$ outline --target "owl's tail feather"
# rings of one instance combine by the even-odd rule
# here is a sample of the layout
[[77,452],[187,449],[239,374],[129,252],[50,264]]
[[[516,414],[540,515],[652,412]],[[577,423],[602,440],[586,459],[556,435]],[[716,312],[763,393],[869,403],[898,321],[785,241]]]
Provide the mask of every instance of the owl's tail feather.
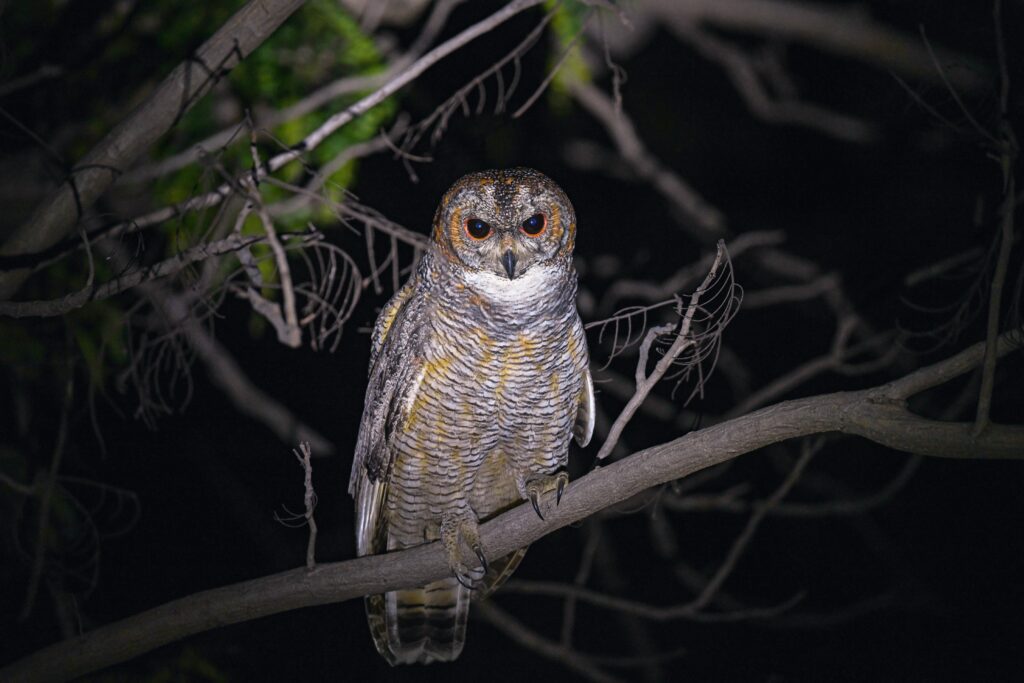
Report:
[[389,664],[425,664],[437,661],[451,661],[457,658],[463,649],[469,608],[471,599],[484,599],[500,587],[517,568],[526,552],[525,547],[489,563],[489,570],[476,589],[471,591],[459,583],[454,576],[433,582],[422,588],[410,589],[369,596],[365,600],[370,630],[377,649]]
[[377,649],[390,664],[425,664],[437,661],[452,661],[458,657],[463,648],[471,593],[452,576],[429,584],[425,587],[392,592],[367,598],[366,605],[371,631]]

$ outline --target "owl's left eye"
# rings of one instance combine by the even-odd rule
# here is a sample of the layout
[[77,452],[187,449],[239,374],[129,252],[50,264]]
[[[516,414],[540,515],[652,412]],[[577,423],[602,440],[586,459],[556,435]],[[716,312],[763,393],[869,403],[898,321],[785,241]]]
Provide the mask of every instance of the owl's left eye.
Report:
[[525,220],[521,226],[522,231],[529,236],[538,236],[543,232],[546,226],[546,217],[542,214],[538,213]]

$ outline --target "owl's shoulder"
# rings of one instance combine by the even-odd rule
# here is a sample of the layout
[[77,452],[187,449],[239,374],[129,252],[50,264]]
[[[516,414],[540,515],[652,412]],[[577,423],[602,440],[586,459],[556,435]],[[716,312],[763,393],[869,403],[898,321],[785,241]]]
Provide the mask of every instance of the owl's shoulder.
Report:
[[400,337],[421,326],[423,320],[430,316],[431,303],[436,299],[438,273],[429,261],[433,255],[428,252],[408,280],[391,298],[382,309],[376,321],[372,337],[371,359],[375,360],[388,340],[393,337]]

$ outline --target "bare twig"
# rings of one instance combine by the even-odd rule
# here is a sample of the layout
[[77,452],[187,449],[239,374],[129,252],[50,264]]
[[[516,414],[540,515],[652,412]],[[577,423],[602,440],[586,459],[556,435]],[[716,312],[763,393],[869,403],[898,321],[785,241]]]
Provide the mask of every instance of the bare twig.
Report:
[[301,332],[296,311],[295,294],[292,281],[291,272],[285,251],[281,244],[272,221],[265,207],[259,205],[257,212],[266,236],[267,241],[273,253],[281,281],[284,315],[283,325],[276,328],[279,341],[292,348],[298,348],[301,344]]
[[[652,10],[674,29],[688,29],[698,25],[710,25],[731,31],[767,36],[803,44],[830,53],[849,57],[912,77],[936,81],[939,77],[934,68],[932,57],[921,45],[917,37],[899,31],[877,21],[857,6],[824,4],[797,0],[688,0],[684,2],[662,1],[651,3]],[[969,90],[979,90],[987,86],[985,76],[972,67],[971,58],[948,52],[938,52],[935,57],[943,64],[953,63],[966,67],[950,72],[947,76],[957,87]]]
[[761,81],[750,57],[739,48],[714,36],[709,32],[694,26],[677,30],[677,34],[707,58],[721,65],[752,113],[768,122],[801,125],[849,142],[868,142],[876,136],[874,128],[866,122],[851,116],[831,111],[819,106],[797,100],[773,99]]
[[[430,139],[432,144],[437,144],[447,127],[452,115],[460,109],[468,115],[470,111],[469,104],[469,96],[474,90],[480,95],[476,109],[477,113],[482,112],[486,101],[485,81],[493,76],[497,81],[497,94],[494,107],[495,114],[501,113],[509,102],[518,85],[521,72],[520,57],[535,44],[554,15],[554,11],[549,11],[526,35],[522,40],[500,59],[457,90],[422,121],[411,127],[403,137],[400,147],[405,153],[411,151],[432,128]],[[514,64],[514,72],[511,82],[506,86],[502,70],[510,63]],[[407,163],[406,168],[415,180],[415,174]]]
[[900,348],[898,344],[891,343],[887,345],[887,351],[877,358],[859,365],[848,364],[848,359],[874,346],[876,340],[871,340],[855,345],[850,345],[850,339],[858,324],[857,316],[847,315],[836,320],[836,327],[830,351],[805,362],[752,393],[727,413],[726,418],[748,412],[779,398],[813,378],[831,370],[846,375],[864,374],[879,369],[892,362]]
[[[192,264],[217,256],[243,250],[255,244],[265,243],[266,237],[244,237],[233,235],[216,242],[201,244],[183,251],[176,255],[150,266],[133,270],[95,288],[83,289],[85,296],[73,295],[52,300],[24,302],[0,302],[0,314],[16,318],[27,317],[49,317],[62,315],[91,301],[100,300],[114,296],[146,282],[169,276],[179,272]],[[322,239],[322,235],[303,234],[290,236],[304,242]]]
[[1008,178],[1003,202],[999,253],[995,271],[991,284],[986,332],[986,352],[982,370],[982,380],[975,422],[975,432],[980,433],[987,427],[988,423],[995,377],[996,355],[996,342],[999,332],[999,319],[1001,311],[1002,291],[1008,269],[1010,254],[1013,244],[1015,204],[1014,200],[1015,176],[1012,170],[1012,161],[1004,161],[1004,168],[1008,169]]
[[[888,502],[907,484],[922,463],[922,456],[911,456],[893,479],[876,492],[856,498],[837,499],[819,503],[792,503],[780,502],[768,511],[773,516],[795,518],[816,518],[828,516],[844,516],[861,514]],[[708,512],[743,513],[760,507],[765,501],[746,501],[739,498],[740,490],[732,490],[716,495],[690,494],[680,497],[670,492],[658,500],[669,510],[689,512]]]
[[[263,176],[257,171],[254,178],[250,172],[248,182],[261,182],[293,191],[298,196],[265,205],[270,217],[276,217],[294,213],[317,201],[337,210],[348,211],[348,207],[332,200],[316,191],[323,186],[327,178],[350,160],[367,156],[388,149],[388,143],[380,137],[347,147],[313,174],[303,188],[280,180],[272,176]],[[188,213],[220,205],[231,197],[237,197],[236,190],[243,189],[231,178],[227,183],[209,192],[192,197],[173,205],[160,208],[126,221],[110,224],[88,232],[87,236],[92,240],[112,239],[135,233],[174,219]],[[79,247],[79,243],[69,247],[56,256],[42,260],[32,268],[33,272],[48,266]],[[253,207],[251,203],[238,218],[236,233]],[[423,243],[427,240],[421,235],[408,231],[402,235],[414,236]],[[250,193],[245,192],[243,196],[248,197]],[[395,230],[405,230],[397,226]]]
[[813,444],[805,439],[800,457],[782,483],[762,505],[756,508],[742,531],[734,540],[726,556],[702,591],[692,603],[694,609],[699,610],[709,604],[726,580],[731,574],[756,533],[761,523],[769,513],[792,489],[815,453],[820,449],[822,441],[819,437]]
[[974,132],[993,144],[998,144],[998,140],[980,124],[963,102],[957,89],[949,79],[948,70],[941,62],[931,44],[923,26],[919,26],[920,35],[936,73],[946,88],[958,108],[964,115]]
[[[690,328],[694,317],[700,305],[701,298],[715,280],[726,256],[724,241],[719,241],[716,257],[706,277],[691,297],[686,309],[682,315],[674,341],[650,373],[646,373],[647,352],[656,337],[667,332],[674,326],[653,329],[648,332],[637,364],[636,375],[637,384],[635,393],[613,424],[607,438],[596,456],[598,460],[604,459],[611,453],[623,431],[651,390],[661,380],[680,354],[686,349],[699,343],[698,339],[691,335]],[[729,291],[725,295],[732,298],[733,292]]]
[[938,277],[967,264],[978,260],[984,255],[984,251],[979,247],[975,247],[951,256],[907,274],[902,281],[906,287],[914,287],[934,278]]
[[748,310],[811,300],[839,289],[840,285],[839,277],[833,273],[828,273],[807,282],[793,285],[784,285],[758,290],[744,290],[744,308]]
[[489,32],[523,11],[540,4],[543,0],[512,0],[490,16],[471,26],[427,53],[378,90],[341,112],[332,116],[296,146],[295,150],[278,155],[267,162],[274,171],[299,156],[299,152],[314,148],[325,138],[336,130],[380,103],[413,80],[437,62],[476,38]]
[[28,619],[32,612],[46,561],[53,494],[60,472],[61,463],[64,456],[73,395],[73,374],[68,367],[69,375],[65,387],[59,424],[49,470],[44,473],[45,479],[40,484],[39,509],[36,540],[29,582],[19,616],[20,622]]
[[[343,202],[339,202],[307,189],[283,182],[275,178],[267,178],[265,182],[308,197],[313,201],[331,209],[341,222],[346,223],[352,220],[365,224],[369,228],[393,237],[417,250],[423,250],[429,247],[430,241],[427,235],[413,231],[391,221],[370,207],[362,205],[350,198]],[[272,216],[285,211],[278,211],[278,204],[285,204],[290,200],[283,200],[282,202],[268,205],[267,209]]]
[[[189,301],[175,293],[158,281],[144,281],[138,285],[158,313],[158,325],[168,331],[168,338],[174,341],[175,353],[183,354],[185,350],[179,338],[187,339],[187,347],[205,363],[210,380],[227,394],[240,412],[253,417],[277,435],[283,442],[308,441],[318,455],[328,455],[334,452],[333,446],[328,440],[300,421],[286,408],[252,384],[233,357],[213,336],[194,315]],[[117,267],[124,267],[129,260],[122,247],[113,241],[104,245]]]
[[[595,520],[587,526],[586,540],[581,554],[580,563],[574,578],[574,586],[584,586],[589,578],[597,550],[602,538],[601,525]],[[559,640],[564,647],[571,647],[576,618],[576,601],[575,596],[567,596],[563,606],[561,635]]]
[[39,485],[35,484],[24,484],[19,482],[2,472],[0,472],[0,484],[3,484],[16,493],[23,496],[31,496],[35,494]]
[[664,165],[647,150],[631,121],[622,110],[617,111],[613,100],[594,85],[576,80],[571,80],[568,85],[575,100],[602,124],[615,144],[621,156],[640,179],[651,183],[669,202],[679,215],[682,225],[688,228],[695,237],[706,243],[724,234],[725,220],[720,211],[710,204],[687,183]]
[[562,54],[539,85],[523,104],[512,113],[512,119],[520,118],[540,97],[557,75],[566,61],[573,55],[580,38],[593,15],[593,9],[585,15],[577,32],[563,49]]
[[65,69],[60,65],[43,64],[33,72],[24,76],[6,81],[0,85],[0,97],[4,97],[19,90],[29,87],[41,81],[47,80],[59,77],[64,75]]
[[[676,293],[696,282],[707,272],[714,260],[716,254],[712,252],[703,256],[697,261],[681,268],[673,274],[660,282],[655,283],[645,280],[634,280],[618,277],[611,283],[601,302],[601,310],[608,311],[615,310],[623,299],[638,299],[654,302],[661,301],[665,304],[674,303]],[[770,230],[745,232],[728,241],[727,248],[730,258],[734,261],[747,252],[763,247],[779,246],[785,239],[785,233],[775,230]],[[749,308],[748,294],[744,292],[744,307]],[[588,329],[600,323],[588,323]]]
[[311,457],[312,453],[308,442],[301,442],[298,450],[293,449],[293,454],[304,469],[304,513],[293,516],[287,520],[278,519],[279,521],[286,522],[292,519],[302,519],[304,524],[309,528],[306,557],[306,568],[312,570],[316,565],[315,554],[317,535],[317,526],[315,521],[314,512],[317,502],[317,498],[312,481],[312,468]]
[[996,0],[993,15],[995,27],[997,51],[1000,68],[1000,122],[999,139],[995,140],[999,154],[999,161],[1003,176],[1003,200],[1001,208],[1001,229],[999,254],[991,284],[986,332],[986,351],[982,369],[982,379],[975,422],[975,435],[983,432],[989,423],[992,392],[994,387],[996,358],[996,342],[999,332],[999,319],[1001,312],[1002,291],[1007,273],[1013,240],[1016,201],[1015,168],[1018,150],[1017,140],[1010,122],[1008,109],[1009,79],[1002,25],[1002,0]]
[[502,593],[556,597],[575,600],[599,607],[659,622],[682,620],[704,623],[725,623],[772,618],[791,609],[802,600],[804,594],[798,594],[777,605],[769,607],[737,609],[724,612],[704,612],[692,602],[679,605],[652,605],[629,599],[610,595],[578,585],[554,582],[512,579],[502,589]]
[[549,640],[531,630],[509,614],[489,601],[473,604],[475,613],[520,645],[544,657],[560,663],[589,680],[601,683],[614,683],[620,680],[604,671],[590,661],[586,656],[572,649]]
[[[659,421],[676,425],[682,432],[691,429],[698,421],[698,414],[692,410],[682,409],[673,401],[654,394],[649,394],[647,398],[640,406],[640,411]],[[595,379],[595,385],[603,393],[622,401],[627,401],[633,396],[635,389],[635,382],[630,381],[626,376],[617,373],[610,369],[603,369]]]

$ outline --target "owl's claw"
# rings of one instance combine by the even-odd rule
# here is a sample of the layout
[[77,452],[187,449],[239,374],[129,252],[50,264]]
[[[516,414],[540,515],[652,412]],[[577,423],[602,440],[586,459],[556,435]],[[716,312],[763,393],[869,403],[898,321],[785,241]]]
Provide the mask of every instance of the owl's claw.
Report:
[[489,569],[489,564],[483,552],[482,548],[479,544],[475,544],[472,548],[481,565],[482,571],[485,576]]
[[539,504],[539,496],[540,494],[538,490],[535,489],[530,491],[530,500],[535,511],[538,517],[543,521],[544,517],[541,511]]
[[454,575],[458,582],[464,587],[469,590],[474,590],[474,580],[468,572],[468,567],[466,572],[454,571]]
[[540,496],[545,493],[554,489],[556,496],[556,505],[560,504],[561,499],[568,482],[568,473],[561,471],[553,475],[541,475],[530,478],[526,483],[524,488],[529,499],[536,513],[541,520],[545,519],[541,511],[540,500]]

